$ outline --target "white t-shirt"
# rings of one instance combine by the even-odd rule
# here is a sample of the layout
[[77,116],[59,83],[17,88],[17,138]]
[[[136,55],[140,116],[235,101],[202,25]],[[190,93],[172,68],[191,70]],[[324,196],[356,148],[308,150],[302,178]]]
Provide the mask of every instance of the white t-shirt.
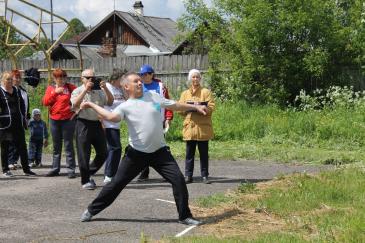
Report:
[[163,132],[163,128],[161,125],[161,120],[160,109],[175,104],[175,101],[166,99],[158,94],[157,93],[148,91],[144,93],[142,97],[137,99],[129,99],[125,102],[119,105],[113,112],[119,114],[122,120],[127,122],[129,137],[129,145],[140,152],[151,153],[156,151],[166,145]]
[[[114,98],[114,101],[112,105],[110,106],[104,106],[105,109],[112,112],[114,109],[122,103],[125,102],[123,91],[121,88],[118,88],[109,83],[106,83],[106,85],[109,90],[112,94]],[[105,128],[121,129],[120,128],[120,122],[116,123],[114,123],[109,121],[103,120],[103,124]]]

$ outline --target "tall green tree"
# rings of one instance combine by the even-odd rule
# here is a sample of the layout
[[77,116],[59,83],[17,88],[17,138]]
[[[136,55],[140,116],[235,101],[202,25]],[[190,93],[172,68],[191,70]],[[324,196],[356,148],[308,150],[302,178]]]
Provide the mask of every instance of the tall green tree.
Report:
[[[186,0],[185,4],[187,11],[179,21],[180,29],[193,33],[196,27],[201,24],[203,18],[214,30],[205,29],[208,33],[206,40],[211,63],[210,76],[210,84],[218,96],[229,99],[243,99],[254,102],[275,103],[283,103],[293,100],[301,89],[311,90],[317,88],[324,88],[333,84],[351,84],[348,79],[344,77],[343,69],[354,70],[364,70],[365,52],[365,7],[364,0],[213,0],[213,7],[209,8],[200,0]],[[224,21],[217,21],[218,17]]]
[[87,30],[87,29],[82,22],[82,21],[77,18],[72,18],[69,23],[71,28],[66,32],[62,39],[62,40],[66,40],[71,38],[76,35],[81,33]]

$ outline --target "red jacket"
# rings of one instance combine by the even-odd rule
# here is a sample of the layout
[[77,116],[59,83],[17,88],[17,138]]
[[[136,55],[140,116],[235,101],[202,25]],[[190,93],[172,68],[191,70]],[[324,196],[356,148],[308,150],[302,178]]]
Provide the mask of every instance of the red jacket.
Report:
[[71,102],[70,100],[72,91],[77,88],[76,87],[76,86],[72,84],[66,83],[64,86],[64,92],[58,95],[55,91],[55,86],[51,85],[47,87],[45,94],[42,100],[44,106],[48,106],[49,110],[50,118],[54,120],[67,120],[71,118],[74,114],[74,113],[71,109]]

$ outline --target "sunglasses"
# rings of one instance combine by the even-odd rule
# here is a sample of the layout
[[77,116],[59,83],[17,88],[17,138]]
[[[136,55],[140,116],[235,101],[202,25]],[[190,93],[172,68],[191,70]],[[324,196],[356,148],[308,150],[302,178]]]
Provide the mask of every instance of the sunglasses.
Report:
[[148,75],[152,75],[154,73],[150,72],[146,72],[148,73],[145,73],[141,76],[144,76],[148,74]]
[[83,78],[88,79],[92,79],[94,77],[92,76],[83,76]]

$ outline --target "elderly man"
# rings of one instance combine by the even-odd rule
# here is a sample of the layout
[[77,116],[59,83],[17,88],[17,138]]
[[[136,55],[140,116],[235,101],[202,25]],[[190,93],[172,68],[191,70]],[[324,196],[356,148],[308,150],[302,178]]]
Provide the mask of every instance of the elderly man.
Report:
[[[169,93],[167,87],[163,84],[161,80],[155,78],[155,72],[152,66],[145,64],[140,68],[140,72],[139,73],[141,77],[143,84],[144,91],[152,91],[158,94],[167,99],[169,99]],[[163,128],[168,129],[171,122],[173,118],[173,113],[171,110],[162,108],[160,111],[161,115],[161,123],[163,126]],[[141,182],[146,181],[149,177],[149,167],[147,166],[141,173],[137,181]]]
[[[82,85],[74,90],[71,95],[72,108],[78,112],[76,124],[75,128],[77,149],[79,169],[80,171],[82,188],[89,190],[95,189],[96,185],[93,179],[90,179],[90,175],[95,174],[103,164],[107,156],[107,148],[105,135],[97,113],[92,109],[85,109],[79,110],[80,104],[83,102],[89,101],[101,106],[113,104],[113,96],[106,86],[105,80],[100,82],[94,77],[94,73],[92,69],[87,69],[82,72]],[[91,145],[94,147],[96,156],[90,165]]]
[[200,105],[196,106],[187,104],[181,104],[171,100],[166,99],[154,92],[143,92],[143,85],[140,76],[135,73],[127,73],[123,80],[122,84],[129,97],[127,101],[118,106],[112,113],[91,102],[86,102],[82,104],[81,109],[87,109],[92,108],[104,119],[117,122],[123,119],[127,122],[129,137],[129,144],[125,150],[125,154],[116,174],[110,183],[105,186],[95,200],[89,205],[87,210],[81,215],[81,222],[90,221],[92,217],[102,211],[113,202],[126,185],[142,171],[147,165],[153,168],[172,185],[173,192],[179,216],[179,222],[184,224],[193,225],[199,225],[201,222],[193,218],[188,205],[188,193],[184,178],[177,164],[165,142],[161,121],[160,108],[166,108],[183,111],[190,110],[195,110],[206,115],[207,107]]

